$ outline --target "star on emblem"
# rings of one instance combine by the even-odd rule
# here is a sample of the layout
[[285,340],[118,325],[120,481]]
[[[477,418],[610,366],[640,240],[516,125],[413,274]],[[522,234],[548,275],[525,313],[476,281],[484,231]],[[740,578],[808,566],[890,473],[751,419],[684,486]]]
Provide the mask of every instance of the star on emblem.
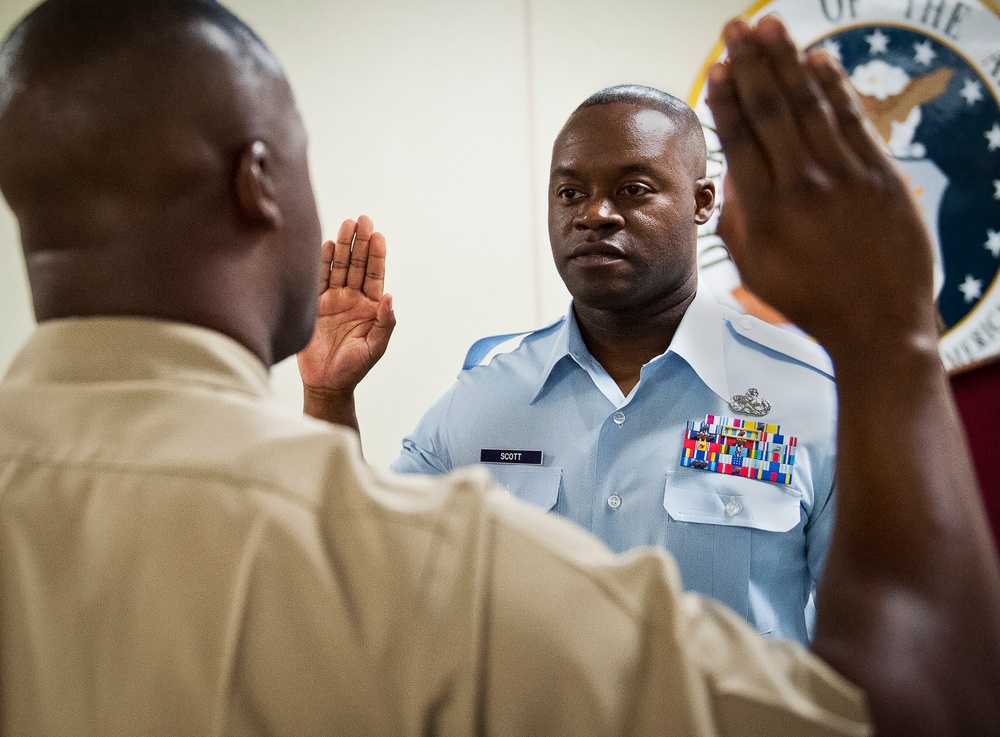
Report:
[[994,199],[1000,200],[1000,179],[996,179],[998,180],[993,180],[993,184],[995,188]]
[[929,65],[933,60],[937,54],[931,46],[931,44],[929,40],[919,43],[913,44],[914,52],[914,58],[917,63],[924,65]]
[[982,86],[978,81],[970,79],[966,79],[962,89],[958,94],[965,99],[968,107],[983,99]]
[[988,150],[992,151],[1000,149],[1000,123],[995,122],[990,130],[986,131],[983,135],[988,139]]
[[974,278],[971,274],[968,274],[965,280],[958,288],[964,295],[965,302],[969,303],[974,301],[982,296],[982,281]]
[[988,238],[984,246],[985,249],[989,250],[994,257],[1000,258],[1000,231],[988,230]]
[[831,39],[828,39],[824,42],[823,47],[827,54],[834,58],[838,61],[843,62],[839,43]]
[[880,29],[876,29],[871,35],[864,37],[870,47],[869,54],[883,54],[887,51],[889,39]]

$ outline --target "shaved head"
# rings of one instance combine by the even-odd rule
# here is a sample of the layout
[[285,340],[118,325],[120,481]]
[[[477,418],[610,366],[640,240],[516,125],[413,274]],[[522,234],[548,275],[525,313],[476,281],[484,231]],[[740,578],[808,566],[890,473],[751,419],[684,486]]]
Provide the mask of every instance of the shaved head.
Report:
[[305,245],[318,250],[319,228],[305,157],[305,134],[291,90],[277,60],[249,26],[212,0],[47,0],[25,17],[0,46],[0,189],[18,218],[37,319],[97,314],[142,315],[195,322],[233,335],[270,363],[299,349],[309,339],[315,305],[300,292],[299,279],[313,287],[315,263],[302,261]]
[[707,221],[714,210],[715,187],[706,174],[706,145],[700,122],[692,110],[680,100],[653,88],[630,85],[605,89],[586,99],[570,116],[553,143],[548,196],[549,236],[556,267],[574,300],[574,310],[586,340],[590,324],[613,324],[616,335],[639,326],[655,325],[650,316],[663,315],[692,300],[697,284],[697,227]]
[[632,84],[624,84],[605,88],[593,94],[582,102],[570,117],[570,121],[580,111],[592,106],[622,103],[643,109],[656,110],[670,118],[679,134],[675,140],[689,147],[695,168],[693,173],[700,178],[705,176],[707,161],[707,148],[700,120],[692,108],[675,96],[652,87]]

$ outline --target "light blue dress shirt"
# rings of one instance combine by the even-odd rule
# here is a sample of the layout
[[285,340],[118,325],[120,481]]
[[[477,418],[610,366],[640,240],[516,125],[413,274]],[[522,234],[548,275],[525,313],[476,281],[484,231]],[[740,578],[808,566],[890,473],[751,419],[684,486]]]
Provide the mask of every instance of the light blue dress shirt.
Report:
[[[619,552],[641,545],[665,546],[678,561],[685,588],[722,600],[760,632],[807,642],[811,625],[811,600],[830,540],[834,513],[835,390],[828,356],[811,341],[720,305],[704,290],[695,295],[667,351],[643,366],[639,382],[627,397],[586,349],[573,314],[535,332],[484,339],[473,346],[456,383],[426,413],[391,466],[399,472],[438,473],[480,462],[484,455],[501,462],[487,464],[496,479],[518,498],[572,519]],[[779,424],[781,433],[798,438],[790,485],[721,474],[680,465],[687,422],[703,422],[707,414]],[[733,413],[728,401],[752,388],[772,406],[764,417]]]

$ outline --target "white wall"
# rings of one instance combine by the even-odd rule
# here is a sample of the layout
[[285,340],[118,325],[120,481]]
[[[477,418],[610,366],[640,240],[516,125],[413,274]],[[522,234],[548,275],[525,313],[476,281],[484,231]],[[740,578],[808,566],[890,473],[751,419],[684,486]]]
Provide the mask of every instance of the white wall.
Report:
[[[749,0],[499,0],[489,3],[470,0],[231,0],[226,5],[254,27],[282,61],[296,91],[311,138],[311,166],[325,232],[332,237],[342,219],[367,212],[387,238],[389,250],[387,289],[393,293],[398,323],[389,351],[359,391],[358,402],[366,455],[375,465],[387,465],[426,407],[451,384],[469,345],[483,335],[529,329],[563,314],[569,299],[550,261],[545,225],[545,189],[551,141],[572,109],[589,94],[611,84],[631,82],[653,85],[686,99],[727,18],[745,11]],[[0,214],[0,370],[4,370],[34,326],[14,222],[4,204]],[[274,368],[273,381],[277,393],[292,406],[300,407],[301,391],[293,359]],[[4,34],[35,3],[31,0],[0,0],[0,33]]]

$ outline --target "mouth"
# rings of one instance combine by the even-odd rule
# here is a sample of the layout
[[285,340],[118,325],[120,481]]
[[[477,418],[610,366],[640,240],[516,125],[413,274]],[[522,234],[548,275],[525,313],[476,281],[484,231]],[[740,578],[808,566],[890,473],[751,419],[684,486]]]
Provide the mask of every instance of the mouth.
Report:
[[573,248],[568,254],[567,261],[584,266],[600,266],[623,260],[626,256],[622,249],[605,241],[589,243],[583,243]]

